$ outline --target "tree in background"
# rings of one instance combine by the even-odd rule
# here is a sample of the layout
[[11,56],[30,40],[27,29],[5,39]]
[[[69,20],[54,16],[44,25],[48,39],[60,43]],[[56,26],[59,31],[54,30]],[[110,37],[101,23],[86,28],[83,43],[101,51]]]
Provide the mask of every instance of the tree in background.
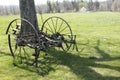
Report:
[[87,2],[86,2],[83,0],[81,0],[79,4],[80,9],[81,8],[83,7],[87,8]]
[[17,6],[13,6],[9,5],[11,6],[0,6],[0,15],[8,15],[13,14],[14,15],[19,14],[19,7]]
[[64,8],[64,12],[68,12],[72,11],[73,7],[71,2],[66,0],[64,0],[62,4],[63,4]]
[[55,4],[55,12],[60,13],[61,11],[60,6],[60,2],[56,1]]
[[106,3],[106,11],[112,11],[111,8],[111,6],[113,2],[113,0],[107,0]]
[[89,11],[93,11],[94,7],[93,1],[92,0],[88,0],[90,1],[88,2],[87,7]]
[[[80,8],[84,7],[88,9],[86,10],[93,11],[113,11],[113,12],[115,11],[120,12],[120,0],[109,0],[102,2],[98,2],[100,1],[96,0],[94,3],[93,0],[89,0],[89,3],[88,0],[70,0],[72,1],[65,0],[62,2],[57,2],[59,1],[53,2],[52,2],[49,0],[47,0],[47,3],[46,4],[36,5],[36,9],[37,13],[50,13],[57,12],[55,13],[66,12],[77,12],[81,9]],[[12,14],[15,15],[20,13],[19,8],[18,6],[11,5],[9,6],[0,6],[0,15],[8,15]]]
[[111,7],[112,11],[119,11],[120,13],[120,0],[113,0],[112,6]]
[[99,4],[98,0],[96,0],[94,4],[94,9],[95,11],[99,11],[100,3]]
[[49,13],[53,13],[53,9],[51,1],[47,0],[47,12]]
[[79,11],[79,7],[80,1],[79,0],[76,0],[72,1],[73,8],[75,12]]

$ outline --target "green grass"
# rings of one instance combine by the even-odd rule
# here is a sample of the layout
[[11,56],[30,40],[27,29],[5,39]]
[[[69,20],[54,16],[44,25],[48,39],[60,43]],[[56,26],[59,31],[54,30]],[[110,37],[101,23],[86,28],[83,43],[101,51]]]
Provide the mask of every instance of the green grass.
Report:
[[[51,16],[58,16],[63,18],[70,24],[73,31],[73,33],[77,35],[77,44],[79,49],[79,53],[78,53],[74,50],[75,51],[70,51],[66,53],[52,49],[48,52],[47,51],[48,55],[44,58],[41,57],[40,65],[42,65],[37,69],[37,71],[35,67],[27,66],[14,66],[13,63],[8,46],[7,39],[7,35],[5,35],[5,32],[10,21],[14,19],[19,17],[18,15],[16,16],[11,16],[13,15],[7,16],[0,16],[0,80],[120,80],[120,13],[104,12],[99,12],[93,13],[89,12],[87,13],[72,13],[52,14],[43,14],[44,20]],[[38,14],[39,25],[41,26],[42,22],[41,24],[40,16]],[[91,57],[96,59],[90,59]]]

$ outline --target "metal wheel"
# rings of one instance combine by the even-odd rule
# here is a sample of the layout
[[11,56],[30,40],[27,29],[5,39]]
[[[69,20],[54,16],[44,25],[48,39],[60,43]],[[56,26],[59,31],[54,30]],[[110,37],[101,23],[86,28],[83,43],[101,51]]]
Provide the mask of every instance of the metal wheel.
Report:
[[69,24],[63,19],[59,17],[54,17],[56,16],[52,17],[51,17],[44,21],[42,26],[41,31],[42,31],[47,34],[51,36],[52,36],[56,37],[53,39],[59,39],[59,37],[57,37],[53,36],[58,34],[61,35],[62,38],[64,39],[62,45],[61,43],[62,47],[60,47],[64,50],[62,51],[66,51],[66,52],[70,49],[71,45],[70,41],[74,38],[73,37],[72,31]]
[[20,24],[22,23],[20,22],[24,22],[31,27],[32,27],[34,32],[37,37],[38,35],[33,25],[28,21],[24,19],[14,19],[14,20],[9,23],[11,24],[9,24],[7,29],[6,34],[8,34],[8,42],[10,51],[12,56],[15,63],[20,63],[27,62],[27,63],[31,61],[29,60],[33,58],[31,57],[32,53],[31,55],[32,51],[34,54],[34,49],[30,49],[30,47],[22,45],[21,46],[17,44],[18,37],[17,39],[18,35],[21,35],[19,37],[23,36],[23,34],[21,34],[21,26],[25,26]]

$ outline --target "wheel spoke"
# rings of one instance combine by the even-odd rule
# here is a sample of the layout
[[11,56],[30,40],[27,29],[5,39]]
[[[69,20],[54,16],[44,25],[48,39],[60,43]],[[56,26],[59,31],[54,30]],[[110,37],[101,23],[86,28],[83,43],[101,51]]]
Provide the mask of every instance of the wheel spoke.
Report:
[[53,32],[51,30],[46,27],[45,26],[46,30],[47,30],[51,32],[52,34]]
[[54,24],[53,18],[51,18],[52,24],[54,29],[54,33],[56,33],[56,29],[55,28],[56,26]]
[[59,32],[63,24],[63,21],[62,21],[58,30],[58,32]]
[[59,31],[59,33],[63,32],[67,27],[66,25],[66,27]]
[[57,26],[58,22],[58,17],[56,20],[56,24],[55,29],[57,33],[57,28],[58,24]]
[[52,33],[54,33],[49,23],[47,22],[49,28],[51,29]]

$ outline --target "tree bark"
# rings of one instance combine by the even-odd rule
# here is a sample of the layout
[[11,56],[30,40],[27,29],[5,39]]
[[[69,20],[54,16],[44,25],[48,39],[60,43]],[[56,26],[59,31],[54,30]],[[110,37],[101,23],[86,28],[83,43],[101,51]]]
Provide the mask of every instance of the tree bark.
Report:
[[[40,30],[38,28],[38,24],[37,19],[35,7],[34,0],[19,0],[20,12],[20,17],[27,20],[34,26],[36,30]],[[33,28],[24,22],[22,20],[21,24],[25,26],[20,26],[22,27],[21,31],[22,33],[25,32],[23,33],[29,32],[33,32]]]

